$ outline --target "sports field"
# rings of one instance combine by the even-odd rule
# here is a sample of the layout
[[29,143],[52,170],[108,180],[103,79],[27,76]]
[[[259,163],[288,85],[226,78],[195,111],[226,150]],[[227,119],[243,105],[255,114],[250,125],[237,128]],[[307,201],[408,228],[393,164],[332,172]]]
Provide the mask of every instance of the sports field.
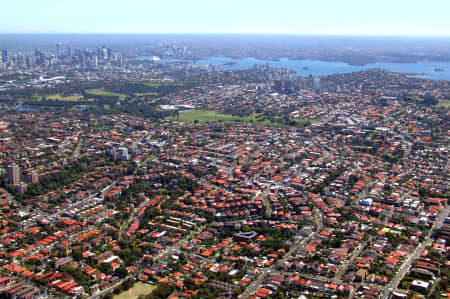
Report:
[[151,293],[152,291],[156,289],[156,286],[141,282],[136,282],[133,287],[128,290],[121,293],[112,297],[115,299],[133,299],[137,298],[142,295],[147,295]]
[[[228,114],[222,114],[214,111],[206,110],[189,110],[187,111],[180,111],[178,119],[182,122],[193,122],[198,121],[199,123],[212,122],[242,122],[259,124],[269,126],[273,126],[288,127],[288,125],[285,125],[279,122],[272,122],[267,119],[262,119],[261,115],[255,113],[249,116],[241,117],[243,116],[236,116]],[[298,119],[294,119],[295,124],[306,122],[306,120]],[[176,117],[171,117],[172,119],[176,119]]]

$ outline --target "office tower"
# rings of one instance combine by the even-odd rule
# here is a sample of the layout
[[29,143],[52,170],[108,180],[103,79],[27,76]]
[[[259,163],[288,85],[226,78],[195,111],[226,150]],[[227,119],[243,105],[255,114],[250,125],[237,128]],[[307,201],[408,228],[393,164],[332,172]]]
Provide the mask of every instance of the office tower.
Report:
[[33,60],[31,56],[27,56],[26,59],[26,66],[27,68],[31,68],[33,65]]
[[104,46],[102,49],[102,58],[105,60],[109,59],[108,58],[108,48],[107,50]]
[[8,61],[8,57],[7,50],[2,50],[2,57],[1,55],[2,59],[2,62],[5,63]]
[[281,80],[277,80],[273,82],[275,83],[274,84],[273,89],[278,92],[281,92],[282,88],[282,82]]
[[40,51],[36,49],[35,51],[36,63],[38,65],[42,65],[46,64],[46,62],[47,58],[45,54]]
[[60,56],[60,46],[58,42],[56,45],[56,57],[59,58]]
[[83,67],[87,66],[86,65],[86,55],[83,53],[81,53],[80,56],[80,62]]
[[110,60],[112,59],[112,50],[108,48],[107,51],[107,59]]
[[20,182],[20,171],[19,166],[13,163],[14,164],[10,164],[7,169],[8,173],[8,183],[16,185],[17,184]]
[[39,181],[39,177],[37,172],[36,171],[32,171],[28,173],[27,178],[27,182],[31,183],[32,184],[38,183]]
[[313,89],[316,90],[320,90],[321,88],[320,78],[318,77],[314,77],[313,82]]
[[98,59],[97,55],[94,55],[92,59],[92,64],[94,67],[98,67]]
[[287,80],[283,79],[279,80],[274,81],[274,84],[273,89],[278,92],[285,92],[289,91],[289,90],[292,86],[291,82]]
[[26,66],[26,56],[23,54],[17,54],[16,58],[17,60],[16,59],[17,64],[16,65],[21,68],[25,68]]
[[72,58],[72,46],[69,45],[68,48],[68,57],[71,58]]

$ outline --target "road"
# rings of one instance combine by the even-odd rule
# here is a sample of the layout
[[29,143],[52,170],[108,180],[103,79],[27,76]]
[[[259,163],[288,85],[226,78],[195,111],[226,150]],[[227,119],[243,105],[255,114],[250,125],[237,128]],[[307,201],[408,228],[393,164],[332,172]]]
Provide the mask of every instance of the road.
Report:
[[423,242],[418,245],[412,254],[411,253],[401,266],[394,277],[391,281],[385,288],[380,298],[389,298],[391,292],[395,291],[398,285],[403,278],[409,270],[413,262],[419,257],[422,252],[427,246],[431,245],[433,241],[431,238],[431,234],[434,229],[440,228],[443,224],[450,211],[450,206],[446,206],[439,216],[430,230],[429,233]]
[[[263,269],[261,273],[256,280],[251,283],[246,289],[238,298],[242,299],[246,299],[256,292],[260,285],[264,280],[268,274],[269,274],[273,271],[275,267],[275,262],[272,266]],[[313,232],[305,238],[304,239],[293,246],[291,248],[289,251],[281,261],[280,259],[280,263],[282,263],[288,259],[299,247],[303,245],[314,236],[315,236],[316,232]]]
[[[185,245],[189,242],[191,237],[195,237],[196,235],[200,234],[205,227],[204,226],[200,226],[196,228],[196,230],[190,232],[190,234],[186,236],[181,240],[179,241],[174,245],[160,252],[155,258],[156,259],[164,259],[170,254],[175,254]],[[198,256],[202,259],[204,257]]]
[[343,265],[339,271],[336,275],[334,279],[335,280],[341,280],[343,275],[346,273],[348,266],[353,264],[354,260],[358,257],[367,245],[368,242],[366,240],[365,242],[359,245],[354,251],[350,259],[346,260]]
[[316,213],[315,212],[315,217],[317,217],[318,223],[317,228],[316,226],[316,231],[311,232],[307,237],[298,242],[293,245],[285,256],[276,263],[273,264],[269,267],[263,269],[261,273],[256,280],[251,283],[246,289],[238,298],[241,299],[246,299],[256,292],[260,285],[268,275],[274,271],[276,264],[282,264],[286,262],[291,256],[291,255],[295,253],[299,247],[303,246],[309,241],[313,238],[321,231],[323,226],[322,215],[319,210],[315,209]]
[[82,142],[82,140],[80,136],[78,136],[79,139],[75,148],[72,154],[73,159],[74,158],[78,158],[80,154]]
[[[413,253],[408,257],[397,272],[396,276],[392,280],[385,288],[380,298],[389,298],[390,293],[396,289],[398,285],[410,268],[412,264],[420,255],[424,249],[432,243],[431,234],[433,230],[442,226],[450,210],[450,206],[447,206],[442,212],[431,229],[429,234],[423,242],[417,246]],[[249,285],[245,291],[238,297],[241,299],[246,299],[248,298],[257,291],[261,284],[268,275],[273,272],[275,268],[275,263],[273,265],[267,268],[263,269],[257,279]],[[299,247],[303,245],[317,234],[322,228],[322,215],[316,210],[315,216],[317,221],[319,222],[315,232],[313,232],[307,237],[290,248],[289,252],[278,263],[282,263],[288,259]],[[348,262],[343,267],[343,268],[336,278],[332,279],[333,282],[342,282],[341,278],[344,273],[346,268],[353,263],[353,262],[364,249],[367,244],[367,241],[357,247],[357,248]]]
[[118,282],[104,290],[103,290],[100,292],[95,294],[90,297],[87,298],[89,299],[98,299],[102,297],[104,295],[111,292],[123,282],[125,280],[119,280]]
[[272,212],[271,204],[270,203],[268,199],[269,188],[268,190],[268,188],[261,193],[256,195],[257,196],[261,196],[262,200],[262,203],[265,210],[265,216],[269,219],[270,219]]
[[119,231],[119,235],[117,239],[120,240],[122,235],[129,226],[131,220],[132,221],[136,215],[144,206],[146,204],[150,201],[150,198],[146,198],[142,203],[135,208],[134,208],[132,212],[126,221],[121,227]]

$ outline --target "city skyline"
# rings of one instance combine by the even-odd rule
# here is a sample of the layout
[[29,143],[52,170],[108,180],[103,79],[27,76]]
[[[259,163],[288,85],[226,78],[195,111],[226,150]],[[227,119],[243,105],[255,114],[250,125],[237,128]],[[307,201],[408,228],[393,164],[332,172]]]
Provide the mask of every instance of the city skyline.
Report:
[[189,1],[174,0],[156,3],[137,0],[128,1],[125,7],[121,2],[100,0],[93,3],[85,0],[77,1],[60,1],[48,0],[38,1],[21,0],[7,3],[0,14],[0,33],[182,33],[285,34],[343,35],[430,36],[450,36],[450,22],[446,17],[445,12],[450,10],[450,4],[442,0],[433,0],[426,3],[415,1],[393,1],[382,0],[375,3],[364,3],[355,0],[335,1],[323,1],[319,3],[284,0],[277,3],[266,1],[253,1],[228,0],[217,2],[201,0]]

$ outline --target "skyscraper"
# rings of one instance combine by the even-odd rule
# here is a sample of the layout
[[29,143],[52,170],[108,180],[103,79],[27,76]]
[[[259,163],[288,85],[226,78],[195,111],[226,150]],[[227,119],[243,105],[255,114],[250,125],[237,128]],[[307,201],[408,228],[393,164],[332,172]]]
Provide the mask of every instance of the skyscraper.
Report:
[[19,166],[13,163],[13,164],[8,165],[7,172],[8,170],[8,183],[16,185],[17,184],[20,182],[20,171]]
[[5,63],[9,60],[8,59],[7,50],[2,50],[2,57],[1,55],[2,59],[2,62]]
[[313,88],[314,90],[319,91],[321,88],[320,78],[318,77],[314,77],[313,82]]
[[84,67],[86,66],[86,57],[85,53],[81,53],[79,57],[81,65]]
[[7,62],[7,57],[8,59],[7,54],[7,50],[2,50],[2,54],[1,59],[2,57],[2,62],[5,62],[3,63]]
[[92,58],[92,65],[95,67],[99,66],[98,65],[98,59],[97,55],[94,55]]
[[45,54],[40,51],[36,49],[35,51],[36,63],[36,64],[41,65],[42,65],[46,64],[47,58]]
[[33,66],[33,60],[31,56],[27,56],[26,59],[26,67],[29,68]]
[[58,42],[56,45],[56,57],[59,58],[60,54],[60,46]]
[[102,58],[105,60],[109,59],[108,58],[108,49],[106,47],[102,47],[101,52],[102,50]]
[[72,46],[69,45],[68,48],[68,57],[71,58],[72,58]]

